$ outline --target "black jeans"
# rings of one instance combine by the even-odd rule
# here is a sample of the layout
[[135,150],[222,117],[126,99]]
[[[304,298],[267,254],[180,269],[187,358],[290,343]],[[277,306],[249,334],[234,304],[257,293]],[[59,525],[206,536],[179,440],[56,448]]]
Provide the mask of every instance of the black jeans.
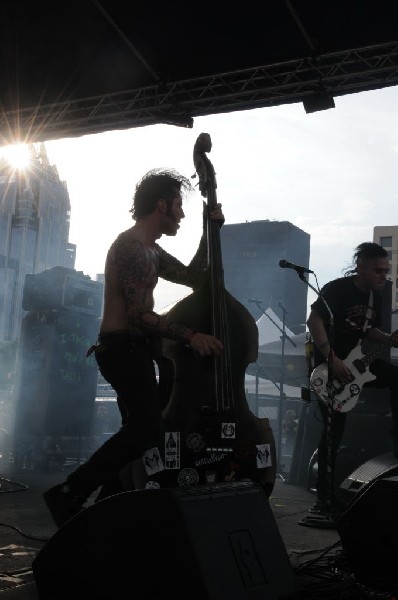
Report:
[[135,339],[127,332],[116,332],[99,336],[99,342],[95,348],[95,356],[100,372],[117,393],[118,403],[122,418],[122,427],[102,445],[88,460],[68,476],[67,481],[76,493],[87,498],[98,487],[113,480],[120,470],[130,462],[142,456],[146,450],[158,445],[162,435],[162,418],[158,395],[158,387],[151,346],[146,339]]
[[[346,420],[349,413],[341,413],[332,409],[330,435],[330,450],[328,444],[327,435],[328,408],[323,402],[318,400],[318,404],[323,418],[323,429],[318,447],[318,472],[316,485],[318,500],[322,502],[328,498],[331,492],[333,498],[335,468],[337,452],[341,442],[344,432]],[[370,365],[369,370],[375,375],[377,379],[364,385],[376,385],[379,387],[387,387],[390,391],[390,401],[392,417],[392,428],[391,432],[394,437],[398,438],[398,367],[378,358]],[[329,489],[328,472],[328,465],[330,469],[330,477],[331,489]],[[330,460],[328,460],[328,449],[330,452]]]

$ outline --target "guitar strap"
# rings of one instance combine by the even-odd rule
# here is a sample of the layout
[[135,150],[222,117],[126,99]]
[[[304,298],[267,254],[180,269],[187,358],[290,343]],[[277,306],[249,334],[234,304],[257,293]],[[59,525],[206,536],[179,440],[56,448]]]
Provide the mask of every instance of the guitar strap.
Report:
[[357,345],[361,345],[362,341],[366,334],[368,324],[370,319],[371,319],[373,308],[373,291],[371,290],[369,295],[369,299],[366,314],[365,321],[363,327],[363,333],[362,338],[359,339]]
[[[326,514],[327,518],[331,519],[331,507],[333,491],[332,470],[332,430],[331,432],[333,413],[333,404],[334,400],[333,397],[328,397],[327,406],[327,418],[326,435],[327,451],[326,474],[327,487],[326,508]],[[363,329],[363,335],[358,341],[358,345],[362,344],[362,340],[366,333],[367,327],[372,315],[373,305],[373,293],[371,289]]]

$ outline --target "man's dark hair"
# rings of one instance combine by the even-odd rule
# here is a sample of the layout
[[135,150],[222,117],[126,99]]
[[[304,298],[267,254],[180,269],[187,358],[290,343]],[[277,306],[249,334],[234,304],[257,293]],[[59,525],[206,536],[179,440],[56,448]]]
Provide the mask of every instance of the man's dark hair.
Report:
[[365,242],[358,245],[355,250],[352,261],[352,265],[346,269],[346,276],[357,273],[357,269],[359,260],[366,260],[376,258],[388,258],[388,253],[383,247],[376,243],[372,242]]
[[144,175],[141,180],[137,183],[133,199],[133,204],[130,210],[133,219],[138,219],[152,213],[155,209],[159,199],[164,199],[169,207],[177,193],[191,192],[193,189],[191,181],[174,170],[153,169]]

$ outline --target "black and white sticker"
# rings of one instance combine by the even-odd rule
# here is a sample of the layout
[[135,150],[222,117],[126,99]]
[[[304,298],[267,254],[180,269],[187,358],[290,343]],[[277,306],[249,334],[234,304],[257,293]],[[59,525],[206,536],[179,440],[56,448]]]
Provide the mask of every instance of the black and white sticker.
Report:
[[222,423],[221,432],[221,438],[224,439],[235,439],[236,435],[236,424],[231,422],[227,423]]
[[180,432],[165,432],[165,469],[180,469]]
[[146,484],[145,485],[145,489],[160,489],[160,485],[159,483],[152,480],[148,480]]
[[146,472],[149,476],[165,469],[163,463],[158,447],[155,447],[146,451],[143,456],[143,460]]
[[200,433],[194,432],[190,433],[192,434],[187,435],[185,442],[187,448],[192,451],[197,453],[202,451],[205,447],[205,443],[203,437]]
[[269,443],[256,446],[257,450],[256,461],[257,468],[261,469],[264,468],[271,467],[272,465],[271,447]]
[[193,486],[198,484],[199,480],[199,473],[193,468],[185,468],[180,471],[178,478],[178,485],[183,488]]

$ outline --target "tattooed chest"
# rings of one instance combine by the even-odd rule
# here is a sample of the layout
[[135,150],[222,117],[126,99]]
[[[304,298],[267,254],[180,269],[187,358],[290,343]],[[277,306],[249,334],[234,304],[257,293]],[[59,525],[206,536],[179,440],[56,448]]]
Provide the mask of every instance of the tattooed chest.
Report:
[[148,287],[153,288],[155,287],[158,281],[159,273],[159,260],[158,253],[154,250],[148,248],[146,255],[146,265],[145,282]]

